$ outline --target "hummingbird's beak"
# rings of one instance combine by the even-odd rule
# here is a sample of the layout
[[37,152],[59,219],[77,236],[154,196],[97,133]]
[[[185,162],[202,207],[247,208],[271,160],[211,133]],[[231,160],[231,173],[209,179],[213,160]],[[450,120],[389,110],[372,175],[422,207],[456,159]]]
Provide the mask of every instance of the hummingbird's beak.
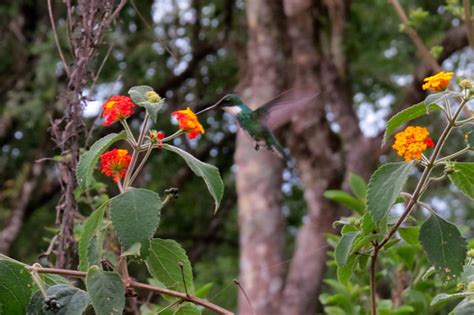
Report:
[[197,115],[201,114],[214,108],[220,104],[222,102],[223,98],[221,99],[217,102],[214,104],[206,108],[205,108],[195,114]]

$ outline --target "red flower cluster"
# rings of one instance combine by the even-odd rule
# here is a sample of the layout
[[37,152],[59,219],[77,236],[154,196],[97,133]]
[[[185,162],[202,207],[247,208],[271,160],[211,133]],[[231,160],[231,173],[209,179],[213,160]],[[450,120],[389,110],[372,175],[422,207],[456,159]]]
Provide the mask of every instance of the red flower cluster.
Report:
[[114,149],[101,155],[100,158],[101,161],[100,166],[101,173],[102,173],[113,178],[114,181],[117,182],[121,180],[125,175],[128,167],[131,161],[131,157],[126,149]]
[[105,118],[103,125],[108,126],[120,120],[125,119],[134,114],[134,109],[135,105],[128,96],[113,96],[107,101],[103,104],[102,117]]
[[187,133],[189,139],[193,139],[200,134],[204,134],[205,130],[198,120],[198,119],[195,113],[191,111],[189,107],[187,109],[183,110],[176,111],[171,114],[173,116],[178,120],[180,130],[181,129]]

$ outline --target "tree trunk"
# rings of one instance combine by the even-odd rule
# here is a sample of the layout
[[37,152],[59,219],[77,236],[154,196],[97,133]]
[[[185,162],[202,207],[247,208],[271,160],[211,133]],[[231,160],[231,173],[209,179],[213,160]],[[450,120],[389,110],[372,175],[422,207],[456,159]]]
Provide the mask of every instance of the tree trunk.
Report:
[[[241,292],[239,299],[239,310],[241,314],[275,314],[279,306],[283,268],[281,264],[285,233],[283,216],[281,209],[281,193],[282,161],[273,153],[262,149],[257,152],[254,148],[254,143],[246,133],[238,132],[235,158],[237,169],[236,175],[239,211],[240,239],[240,282],[251,301],[251,306]],[[240,88],[244,101],[253,108],[279,93],[284,89],[286,81],[284,73],[286,55],[283,48],[285,40],[284,15],[281,1],[247,0],[247,16],[249,31],[249,40],[247,50],[248,62],[246,83]]]

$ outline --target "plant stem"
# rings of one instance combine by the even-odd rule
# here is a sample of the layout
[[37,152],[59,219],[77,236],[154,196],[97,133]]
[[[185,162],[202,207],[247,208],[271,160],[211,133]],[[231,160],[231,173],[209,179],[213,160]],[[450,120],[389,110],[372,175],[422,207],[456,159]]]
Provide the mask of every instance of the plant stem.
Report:
[[[235,314],[217,305],[205,300],[199,298],[192,295],[187,295],[184,293],[164,288],[155,287],[150,285],[134,281],[130,281],[124,284],[134,288],[141,289],[175,297],[185,301],[190,302],[194,304],[199,305],[217,314],[226,315],[232,315]],[[34,270],[38,273],[44,273],[55,274],[79,278],[84,278],[88,273],[79,271],[73,270],[50,268],[35,267],[27,266],[28,269],[32,271]]]
[[136,146],[137,144],[137,143],[131,130],[126,121],[127,120],[121,120],[121,123],[125,130],[127,134],[128,138],[127,140],[131,143],[132,146]]
[[140,148],[143,142],[145,136],[146,130],[146,126],[148,122],[149,118],[149,116],[148,112],[146,112],[141,128],[141,130],[137,141],[136,146],[134,146],[132,155],[131,162],[127,170],[124,180],[124,189],[128,188],[130,184],[130,178],[135,168],[135,165],[137,161],[140,152]]
[[134,173],[131,177],[129,185],[132,185],[134,181],[141,171],[142,169],[149,157],[153,148],[153,143],[149,142],[151,143],[148,143],[148,148],[144,156],[139,165],[136,169]]
[[[180,129],[171,135],[167,137],[165,137],[162,141],[161,139],[161,143],[169,142],[169,141],[174,139],[183,134],[184,133],[182,129]],[[148,145],[148,142],[147,144],[141,145],[140,148],[140,152],[146,150]]]
[[448,137],[452,130],[456,125],[456,121],[467,102],[467,98],[463,99],[455,113],[443,131],[435,147],[427,165],[426,165],[409,202],[401,216],[380,243],[374,243],[370,269],[371,312],[372,315],[377,315],[377,306],[375,286],[375,278],[376,264],[379,252],[383,247],[391,238],[394,235],[418,202],[421,196],[426,189],[426,184],[429,179],[429,176],[442,149]]

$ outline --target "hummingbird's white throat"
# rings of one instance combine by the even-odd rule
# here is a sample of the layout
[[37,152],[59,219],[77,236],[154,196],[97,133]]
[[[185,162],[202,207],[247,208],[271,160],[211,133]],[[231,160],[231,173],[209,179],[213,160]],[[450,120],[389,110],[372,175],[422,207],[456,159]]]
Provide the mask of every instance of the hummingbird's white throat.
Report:
[[241,110],[240,106],[225,106],[221,108],[228,113],[235,116],[241,113],[242,109]]

